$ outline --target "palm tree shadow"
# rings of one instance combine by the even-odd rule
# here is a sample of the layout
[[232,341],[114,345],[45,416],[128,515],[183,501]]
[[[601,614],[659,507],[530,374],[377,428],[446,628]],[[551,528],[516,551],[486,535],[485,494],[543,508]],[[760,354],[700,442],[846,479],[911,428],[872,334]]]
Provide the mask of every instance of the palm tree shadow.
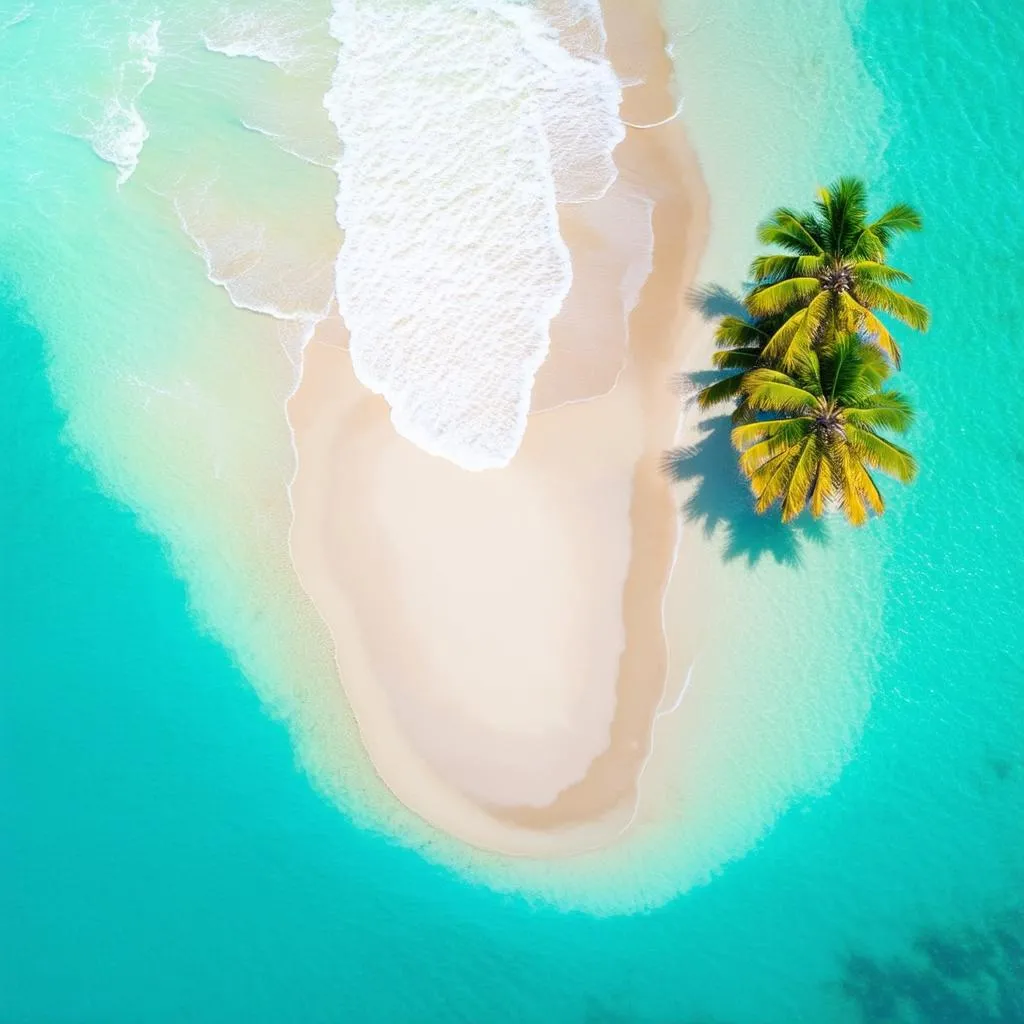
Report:
[[707,321],[714,321],[726,316],[735,316],[746,319],[749,315],[741,296],[718,284],[708,284],[690,289],[687,299],[689,306],[697,311]]
[[823,544],[828,540],[828,527],[822,522],[805,514],[793,523],[783,524],[777,512],[759,515],[755,511],[749,488],[738,467],[736,453],[730,442],[731,421],[727,415],[702,420],[699,428],[702,435],[695,445],[666,452],[663,462],[665,471],[676,481],[691,484],[691,489],[682,509],[684,520],[700,525],[705,535],[710,538],[723,531],[725,539],[724,557],[727,562],[743,558],[749,567],[755,567],[766,555],[783,565],[797,566],[801,565],[801,550],[806,543]]

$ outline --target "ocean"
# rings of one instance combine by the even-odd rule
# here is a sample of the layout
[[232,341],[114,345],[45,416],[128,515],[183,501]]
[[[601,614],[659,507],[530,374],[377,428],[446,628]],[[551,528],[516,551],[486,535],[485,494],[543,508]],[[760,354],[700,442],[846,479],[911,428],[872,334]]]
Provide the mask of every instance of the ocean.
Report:
[[[775,18],[749,0],[671,5],[685,117],[719,204],[735,201],[752,218],[840,173],[864,173],[878,202],[905,198],[923,210],[927,228],[896,251],[935,320],[928,335],[905,339],[902,382],[920,412],[909,442],[923,469],[912,488],[887,490],[888,513],[857,534],[831,524],[816,544],[737,516],[724,532],[711,635],[722,640],[713,670],[731,680],[792,677],[795,703],[820,676],[820,704],[793,734],[792,757],[824,767],[818,784],[760,780],[782,810],[768,828],[751,829],[710,878],[665,882],[662,897],[628,913],[571,905],[525,883],[494,888],[434,850],[414,848],[367,809],[366,767],[354,753],[334,768],[352,792],[335,793],[308,772],[321,722],[345,711],[319,705],[312,725],[289,728],[294,679],[330,676],[322,634],[280,554],[289,511],[278,484],[291,456],[286,424],[266,413],[289,394],[302,333],[326,305],[336,236],[333,138],[326,112],[301,120],[332,67],[327,5],[279,5],[280,24],[227,4],[212,15],[191,5],[0,3],[0,339],[5,357],[4,482],[0,495],[0,1021],[22,1024],[413,1022],[644,1024],[1008,1024],[1024,1021],[1024,448],[1014,414],[1024,375],[1015,357],[1024,323],[1024,149],[1016,111],[1024,86],[1024,18],[1003,0],[867,0],[855,6],[807,0]],[[774,642],[749,593],[773,594],[827,593],[827,603],[803,608],[798,651]],[[731,286],[754,249],[753,224],[713,240],[705,276]],[[325,214],[301,248],[310,265],[297,266],[286,227],[314,207]],[[755,751],[728,750],[739,771]],[[287,91],[273,73],[298,68]]]

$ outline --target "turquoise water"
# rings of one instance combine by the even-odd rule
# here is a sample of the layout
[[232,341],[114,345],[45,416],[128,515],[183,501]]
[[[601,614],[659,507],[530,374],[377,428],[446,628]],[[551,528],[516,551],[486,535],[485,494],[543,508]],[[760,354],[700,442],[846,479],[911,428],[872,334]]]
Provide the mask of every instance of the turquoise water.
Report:
[[[880,197],[910,199],[924,210],[929,230],[898,253],[936,319],[930,335],[905,344],[905,382],[922,413],[911,441],[923,468],[917,485],[892,495],[889,512],[865,538],[865,551],[885,551],[883,615],[879,634],[862,638],[875,664],[874,699],[854,757],[830,792],[795,805],[755,849],[707,884],[648,914],[606,918],[567,913],[470,884],[386,839],[352,825],[299,771],[285,726],[266,715],[242,672],[218,643],[197,628],[163,546],[104,492],[69,447],[46,373],[51,341],[37,327],[53,320],[21,265],[2,265],[5,401],[0,408],[8,454],[0,500],[2,595],[0,730],[0,1020],[18,1022],[587,1022],[591,1024],[859,1024],[885,1022],[1024,1022],[1024,555],[1024,450],[1015,412],[1024,384],[1018,353],[1024,320],[1020,270],[1024,256],[1024,148],[1014,110],[1024,89],[1024,20],[1001,0],[964,4],[868,0],[853,35],[859,54],[882,95],[889,143],[874,188]],[[33,254],[25,219],[15,247],[0,230],[0,261]],[[59,230],[39,219],[40,240]],[[70,141],[54,150],[74,160]]]

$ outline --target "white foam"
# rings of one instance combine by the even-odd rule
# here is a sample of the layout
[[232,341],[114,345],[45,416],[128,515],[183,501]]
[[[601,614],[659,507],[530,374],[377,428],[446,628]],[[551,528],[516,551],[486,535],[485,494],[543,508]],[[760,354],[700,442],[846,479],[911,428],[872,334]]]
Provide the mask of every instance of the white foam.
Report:
[[143,147],[149,136],[149,130],[136,105],[143,92],[154,79],[160,52],[159,36],[160,20],[154,20],[143,32],[130,34],[128,38],[129,50],[133,55],[119,66],[117,86],[113,95],[106,100],[101,118],[89,122],[91,126],[85,136],[98,156],[117,168],[117,186],[121,186],[131,177],[137,167]]
[[598,199],[616,178],[611,153],[625,133],[618,116],[620,86],[603,54],[604,35],[596,2],[548,2],[544,18],[535,8],[506,0],[335,0],[331,31],[342,46],[326,105],[342,139],[337,214],[346,239],[336,264],[336,300],[351,334],[352,361],[359,380],[389,401],[396,430],[422,448],[472,470],[506,465],[522,441],[534,377],[549,348],[549,327],[572,283],[569,254],[559,233],[556,203]]
[[332,160],[318,150],[323,148],[316,139],[312,144],[304,145],[289,138],[281,133],[248,121],[243,118],[238,122],[246,130],[262,136],[267,139],[284,152],[308,164],[328,168],[333,168],[337,159]]
[[316,246],[300,233],[280,223],[269,224],[246,214],[232,202],[230,186],[213,179],[201,188],[170,196],[182,228],[192,240],[206,267],[208,280],[225,289],[236,307],[267,315],[279,320],[313,324],[327,315],[332,301],[332,269],[329,255],[318,255]]
[[117,185],[122,185],[132,176],[138,164],[140,154],[149,134],[147,127],[133,102],[126,105],[116,96],[106,104],[103,117],[95,123],[88,137],[93,149],[99,157],[117,167]]
[[242,11],[224,14],[200,35],[207,50],[231,57],[248,57],[271,64],[285,71],[291,71],[302,67],[312,56],[306,44],[306,30],[294,26],[283,11],[274,16],[269,12]]
[[131,48],[142,55],[142,63],[148,75],[146,85],[150,82],[155,71],[155,66],[150,59],[159,56],[161,52],[159,38],[160,20],[153,20],[142,33],[130,33],[129,40]]

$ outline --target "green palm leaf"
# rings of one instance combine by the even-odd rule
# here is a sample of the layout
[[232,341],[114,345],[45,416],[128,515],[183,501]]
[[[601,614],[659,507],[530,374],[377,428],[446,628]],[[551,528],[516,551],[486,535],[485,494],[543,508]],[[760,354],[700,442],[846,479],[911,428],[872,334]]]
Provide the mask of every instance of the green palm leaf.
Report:
[[819,255],[804,255],[798,256],[771,254],[757,257],[751,265],[750,272],[752,279],[760,284],[773,282],[796,277],[817,277],[823,266],[823,258]]
[[771,336],[772,332],[767,330],[763,322],[732,315],[723,318],[716,329],[714,339],[717,348],[729,348],[762,347]]
[[764,464],[750,476],[751,487],[756,499],[756,509],[759,514],[768,510],[785,492],[793,473],[795,458],[799,450],[800,445],[793,445]]
[[838,486],[838,475],[835,469],[833,452],[826,448],[817,469],[817,475],[810,496],[810,513],[815,518],[819,518],[824,512],[836,491]]
[[894,238],[901,235],[922,230],[923,224],[921,216],[918,211],[908,204],[900,203],[891,207],[876,220],[867,226],[866,231],[877,240],[883,250],[887,249],[891,244]]
[[802,413],[816,404],[818,398],[808,390],[799,386],[793,379],[783,372],[766,368],[752,371],[745,376],[744,392],[751,408],[758,411],[769,410],[795,414]]
[[827,293],[821,291],[806,307],[795,312],[775,333],[764,347],[764,356],[768,361],[790,368],[807,355],[826,320],[831,304],[831,296]]
[[913,411],[908,400],[900,393],[893,391],[882,391],[874,395],[868,403],[859,407],[850,407],[846,413],[847,421],[853,425],[871,430],[886,430],[901,433],[909,429],[913,421]]
[[804,305],[821,292],[821,283],[817,277],[796,277],[761,287],[751,292],[747,299],[747,305],[754,317],[765,317],[780,314],[796,305]]
[[[811,422],[808,418],[781,418],[772,420],[761,420],[735,427],[731,433],[731,440],[737,449],[742,450],[771,437],[777,432],[790,429],[791,424],[799,424],[793,429],[799,430],[809,426]],[[794,443],[796,438],[794,434],[787,443]]]
[[885,504],[870,471],[879,470],[905,483],[913,479],[917,467],[911,454],[877,431],[905,432],[912,421],[912,409],[903,394],[881,388],[890,370],[878,350],[853,333],[838,337],[827,350],[809,352],[791,371],[761,366],[746,372],[742,387],[747,414],[756,418],[733,428],[731,438],[740,453],[740,469],[747,475],[759,512],[780,502],[782,519],[789,523],[807,507],[817,517],[834,504],[856,526],[866,521],[870,512],[881,514]]
[[905,283],[909,282],[913,279],[906,273],[888,265],[871,260],[860,260],[851,264],[851,270],[854,276],[855,281],[872,281],[883,284],[890,284],[898,282]]
[[850,250],[864,229],[867,213],[867,197],[865,183],[854,177],[842,177],[827,188],[819,190],[818,208],[820,218],[826,228],[827,240],[827,250],[833,253]]
[[782,522],[789,522],[798,516],[807,503],[807,499],[820,471],[822,448],[822,441],[816,433],[811,433],[804,439],[799,454],[794,460],[793,469],[788,479],[786,491],[782,505]]
[[857,297],[860,304],[875,309],[879,309],[895,317],[915,330],[927,331],[931,317],[926,308],[920,303],[882,284],[872,281],[864,280],[857,282],[856,289]]
[[749,369],[758,365],[761,353],[760,348],[736,348],[734,349],[723,349],[712,354],[712,364],[717,369]]
[[885,438],[868,429],[848,423],[846,429],[850,445],[862,461],[874,468],[879,469],[903,483],[908,483],[914,479],[917,473],[916,460],[909,452]]
[[758,229],[758,239],[764,244],[777,246],[797,255],[821,255],[824,250],[821,243],[820,230],[810,218],[801,215],[787,208],[779,208]]
[[900,349],[883,323],[867,308],[857,303],[849,296],[843,297],[855,313],[858,328],[864,337],[891,359],[894,366],[898,369],[901,364],[901,354]]
[[707,410],[727,401],[735,400],[742,394],[744,374],[740,373],[729,376],[704,387],[696,393],[697,406],[703,410]]
[[[830,358],[820,362],[818,371],[823,395],[829,399],[846,401],[857,390],[863,376],[863,365],[859,358],[858,344],[855,336],[847,335],[834,344],[829,353]],[[868,393],[856,397],[861,398],[868,398]]]
[[852,463],[844,444],[838,446],[834,456],[837,467],[836,481],[837,485],[832,499],[844,513],[851,524],[857,526],[863,525],[867,520],[867,509],[863,496],[863,482],[856,470],[856,464]]

